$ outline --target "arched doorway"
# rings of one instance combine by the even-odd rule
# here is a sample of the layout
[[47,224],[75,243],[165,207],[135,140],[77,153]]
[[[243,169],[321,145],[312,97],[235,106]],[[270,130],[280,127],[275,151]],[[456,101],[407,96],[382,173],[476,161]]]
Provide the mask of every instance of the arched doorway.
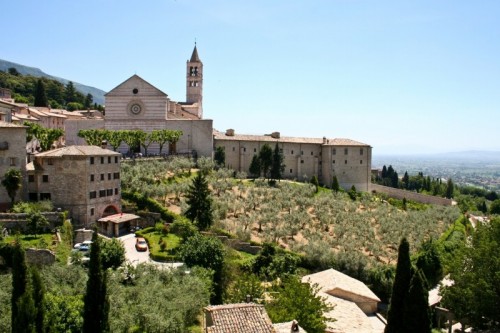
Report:
[[102,217],[106,217],[111,215],[118,214],[118,210],[114,205],[110,205],[106,207],[103,212]]

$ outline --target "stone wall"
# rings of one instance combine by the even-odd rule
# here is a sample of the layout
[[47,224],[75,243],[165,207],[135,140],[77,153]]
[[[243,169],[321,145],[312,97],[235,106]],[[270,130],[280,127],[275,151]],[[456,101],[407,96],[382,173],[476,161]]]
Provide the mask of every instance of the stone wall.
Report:
[[[28,214],[22,213],[17,214],[15,213],[0,213],[0,229],[6,228],[10,231],[11,230],[25,230],[27,226],[27,220]],[[44,215],[49,221],[49,225],[46,230],[51,230],[58,226],[60,226],[62,223],[61,213],[55,212],[45,212],[40,214]]]
[[384,186],[376,184],[371,184],[371,189],[373,193],[382,193],[392,198],[398,199],[402,200],[404,198],[414,201],[426,204],[433,204],[446,206],[450,206],[453,204],[453,200],[435,196],[426,195],[414,192]]
[[254,255],[258,254],[261,251],[262,247],[260,246],[251,245],[250,243],[241,241],[236,239],[232,239],[226,236],[219,235],[215,236],[222,241],[225,244],[238,251],[240,251],[248,253]]
[[28,248],[30,249],[26,249],[26,260],[28,264],[41,265],[50,265],[54,263],[56,259],[55,253],[51,251],[46,249],[38,249]]

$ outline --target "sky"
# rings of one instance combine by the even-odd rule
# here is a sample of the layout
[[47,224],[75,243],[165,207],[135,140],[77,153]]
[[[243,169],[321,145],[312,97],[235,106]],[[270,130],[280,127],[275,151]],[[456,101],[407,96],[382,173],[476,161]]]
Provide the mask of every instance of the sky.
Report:
[[38,68],[49,74],[108,91],[136,74],[169,95],[172,100],[185,101],[186,61],[190,58],[195,42],[204,67],[203,100],[204,118],[213,119],[215,129],[222,131],[231,128],[240,134],[264,134],[279,131],[282,136],[348,138],[372,145],[374,155],[436,153],[475,150],[500,150],[500,1],[432,0],[407,1],[341,0],[310,1],[282,0],[149,0],[141,1],[119,0],[18,0],[3,2],[0,26],[3,36],[0,59]]

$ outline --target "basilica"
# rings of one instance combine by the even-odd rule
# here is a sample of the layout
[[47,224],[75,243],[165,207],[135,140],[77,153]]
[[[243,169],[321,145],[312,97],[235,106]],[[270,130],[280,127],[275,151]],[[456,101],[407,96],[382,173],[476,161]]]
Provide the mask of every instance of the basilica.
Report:
[[[309,138],[282,136],[277,132],[266,135],[253,135],[237,134],[234,128],[221,132],[214,129],[212,120],[203,118],[203,65],[195,45],[192,55],[186,63],[186,101],[180,102],[171,100],[167,94],[137,75],[133,75],[110,91],[105,96],[106,115],[101,119],[66,119],[65,124],[66,145],[81,145],[86,143],[76,135],[80,129],[134,130],[139,129],[149,132],[160,129],[181,130],[183,134],[175,147],[169,147],[168,153],[187,153],[191,155],[212,157],[216,147],[224,147],[227,167],[240,171],[248,172],[253,155],[258,153],[263,144],[269,144],[273,149],[277,143],[284,156],[285,169],[284,178],[300,180],[308,180],[315,175],[325,186],[330,186],[334,175],[341,186],[347,189],[354,185],[357,190],[370,191],[371,171],[371,158],[372,148],[367,144],[344,138]],[[154,143],[147,150],[151,153],[159,152],[159,146]],[[127,145],[123,142],[119,149],[122,154],[128,151]]]

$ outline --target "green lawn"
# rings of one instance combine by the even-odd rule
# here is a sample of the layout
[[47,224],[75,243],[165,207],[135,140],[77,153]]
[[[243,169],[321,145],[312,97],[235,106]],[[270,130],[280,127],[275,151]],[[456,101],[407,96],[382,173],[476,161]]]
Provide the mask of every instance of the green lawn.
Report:
[[[170,233],[165,236],[161,233],[156,231],[152,231],[147,233],[142,233],[143,237],[147,240],[150,252],[151,258],[154,260],[163,261],[176,260],[175,256],[181,239],[177,235]],[[167,245],[165,251],[161,251],[160,242],[160,238],[163,238],[163,240]]]
[[21,243],[24,248],[37,248],[44,249],[55,250],[57,246],[52,244],[52,240],[53,234],[49,233],[50,234],[28,235],[18,235],[20,236],[12,235],[7,237],[3,240],[7,243],[14,243],[18,236],[21,242]]

